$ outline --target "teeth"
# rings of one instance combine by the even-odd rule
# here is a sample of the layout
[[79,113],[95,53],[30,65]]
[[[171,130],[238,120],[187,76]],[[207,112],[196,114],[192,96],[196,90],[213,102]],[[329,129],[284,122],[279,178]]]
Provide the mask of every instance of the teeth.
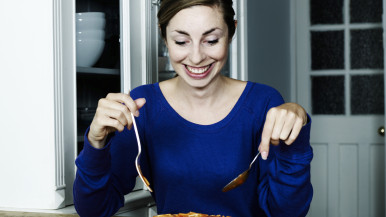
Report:
[[210,66],[207,66],[203,68],[193,68],[189,66],[187,66],[187,69],[191,72],[195,74],[201,74],[205,72],[209,69]]

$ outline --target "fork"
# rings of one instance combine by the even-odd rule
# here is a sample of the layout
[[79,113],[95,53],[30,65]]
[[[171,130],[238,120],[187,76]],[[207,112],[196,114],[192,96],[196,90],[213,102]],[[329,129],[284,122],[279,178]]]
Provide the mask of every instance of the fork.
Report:
[[227,184],[222,190],[224,192],[226,192],[235,188],[239,186],[245,182],[249,175],[249,172],[252,166],[260,154],[260,152],[257,153],[257,154],[250,164],[249,168],[245,171],[242,173],[237,177]]
[[139,136],[137,127],[133,113],[131,113],[132,120],[134,128],[137,141],[138,149],[138,153],[135,160],[135,165],[140,178],[145,185],[147,189],[151,192],[153,192],[151,188],[150,189],[150,184],[149,182],[143,174],[140,167],[140,161],[141,149],[141,145]]

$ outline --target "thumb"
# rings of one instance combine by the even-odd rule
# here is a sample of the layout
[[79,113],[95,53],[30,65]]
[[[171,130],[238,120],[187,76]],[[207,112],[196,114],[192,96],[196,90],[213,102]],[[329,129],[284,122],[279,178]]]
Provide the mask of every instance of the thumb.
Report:
[[146,99],[144,98],[139,98],[133,101],[136,103],[138,109],[142,108],[146,102]]

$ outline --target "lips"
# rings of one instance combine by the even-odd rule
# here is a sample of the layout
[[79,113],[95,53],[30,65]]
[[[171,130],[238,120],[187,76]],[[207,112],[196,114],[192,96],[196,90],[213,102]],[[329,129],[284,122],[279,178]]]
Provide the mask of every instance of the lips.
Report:
[[202,79],[206,77],[210,72],[213,68],[214,64],[211,64],[206,66],[200,67],[194,67],[186,65],[185,64],[186,73],[191,77],[195,79]]

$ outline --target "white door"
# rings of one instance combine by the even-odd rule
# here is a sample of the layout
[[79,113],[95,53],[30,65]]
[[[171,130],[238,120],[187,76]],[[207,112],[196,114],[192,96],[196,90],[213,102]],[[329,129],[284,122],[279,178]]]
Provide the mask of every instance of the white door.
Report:
[[311,164],[311,179],[314,189],[314,196],[308,216],[316,217],[323,216],[328,217],[385,216],[385,158],[384,137],[378,134],[378,130],[384,123],[384,54],[382,16],[382,0],[335,0],[331,1],[319,0],[295,0],[296,45],[297,101],[308,110],[312,118],[311,144],[314,151],[314,158]]

